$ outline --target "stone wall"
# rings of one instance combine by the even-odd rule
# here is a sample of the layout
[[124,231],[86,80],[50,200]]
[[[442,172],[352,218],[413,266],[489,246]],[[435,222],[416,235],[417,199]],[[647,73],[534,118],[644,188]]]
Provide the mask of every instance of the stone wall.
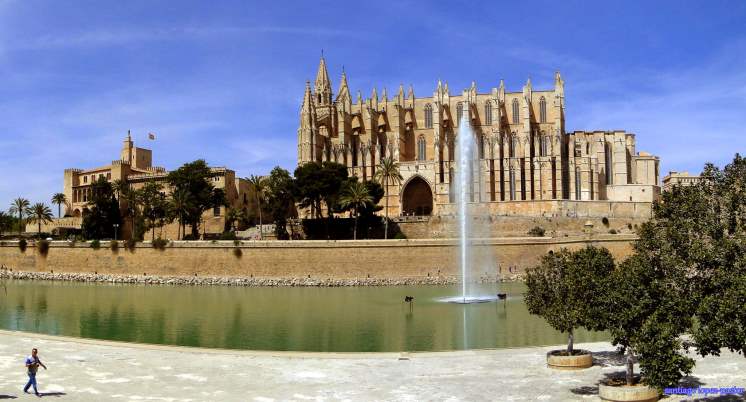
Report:
[[[126,275],[203,276],[334,279],[378,278],[457,277],[459,272],[456,262],[457,244],[456,239],[430,239],[424,240],[312,241],[245,241],[236,246],[233,242],[172,242],[163,250],[157,250],[147,243],[138,244],[132,252],[121,247],[115,253],[104,242],[98,250],[92,249],[88,243],[52,242],[46,256],[42,256],[31,241],[25,252],[21,252],[16,242],[4,241],[0,246],[0,264],[15,271],[69,273],[89,273]],[[563,247],[578,248],[590,243],[606,247],[619,259],[631,253],[632,235],[602,235],[589,238],[576,237],[560,238],[508,238],[475,240],[475,246],[480,255],[491,256],[475,263],[474,277],[516,274],[537,263],[538,258],[550,250],[556,250]]]

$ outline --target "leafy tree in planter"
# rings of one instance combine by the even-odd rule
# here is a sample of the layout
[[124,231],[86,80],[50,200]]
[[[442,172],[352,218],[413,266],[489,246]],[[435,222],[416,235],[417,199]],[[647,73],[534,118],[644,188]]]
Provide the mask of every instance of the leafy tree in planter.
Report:
[[659,256],[650,256],[643,252],[639,251],[620,264],[611,277],[608,298],[605,304],[608,310],[607,329],[612,335],[612,343],[621,347],[626,353],[626,385],[633,385],[635,381],[633,369],[635,358],[639,361],[643,383],[649,386],[659,389],[676,385],[682,377],[690,373],[695,362],[681,353],[683,346],[680,336],[692,327],[691,305],[684,290],[685,279],[683,270],[668,269],[662,265]]
[[563,249],[555,253],[551,252],[543,257],[539,266],[528,270],[526,280],[528,289],[525,299],[529,312],[545,318],[550,325],[557,330],[568,334],[567,355],[573,355],[574,331],[582,327],[593,331],[604,330],[606,326],[607,314],[604,302],[608,292],[609,283],[608,278],[614,272],[615,264],[612,256],[607,249],[589,246],[576,251]]

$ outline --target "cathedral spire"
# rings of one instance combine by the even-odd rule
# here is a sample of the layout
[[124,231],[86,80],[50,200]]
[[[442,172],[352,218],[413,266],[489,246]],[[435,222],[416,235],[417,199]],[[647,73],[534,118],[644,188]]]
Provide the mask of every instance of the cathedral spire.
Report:
[[319,103],[324,104],[328,104],[331,99],[332,90],[331,83],[329,77],[325,60],[322,53],[320,60],[316,78],[314,88],[316,94],[318,98]]
[[337,96],[337,101],[346,104],[351,103],[351,97],[347,80],[346,74],[343,69],[341,78],[340,85]]

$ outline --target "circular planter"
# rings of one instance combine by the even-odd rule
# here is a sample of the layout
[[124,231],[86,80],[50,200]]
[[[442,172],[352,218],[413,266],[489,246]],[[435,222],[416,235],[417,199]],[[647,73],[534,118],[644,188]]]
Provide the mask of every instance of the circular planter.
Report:
[[626,385],[609,385],[602,382],[599,385],[599,397],[603,400],[617,402],[651,402],[658,401],[660,394],[656,389],[644,385],[638,384],[630,386]]
[[575,350],[573,355],[564,355],[565,350],[553,350],[547,353],[547,365],[551,368],[563,370],[575,370],[588,368],[593,365],[593,359],[590,351],[583,350]]

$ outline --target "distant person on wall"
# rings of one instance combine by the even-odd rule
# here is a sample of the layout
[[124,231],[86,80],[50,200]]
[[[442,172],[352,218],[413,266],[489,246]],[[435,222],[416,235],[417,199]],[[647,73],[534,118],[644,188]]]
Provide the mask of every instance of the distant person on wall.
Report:
[[36,348],[33,348],[31,355],[26,358],[25,363],[27,368],[27,372],[29,377],[29,381],[24,388],[24,393],[28,393],[29,387],[33,386],[34,392],[37,396],[41,396],[37,390],[36,375],[39,366],[43,367],[46,371],[47,368],[40,360],[38,356],[38,352]]

